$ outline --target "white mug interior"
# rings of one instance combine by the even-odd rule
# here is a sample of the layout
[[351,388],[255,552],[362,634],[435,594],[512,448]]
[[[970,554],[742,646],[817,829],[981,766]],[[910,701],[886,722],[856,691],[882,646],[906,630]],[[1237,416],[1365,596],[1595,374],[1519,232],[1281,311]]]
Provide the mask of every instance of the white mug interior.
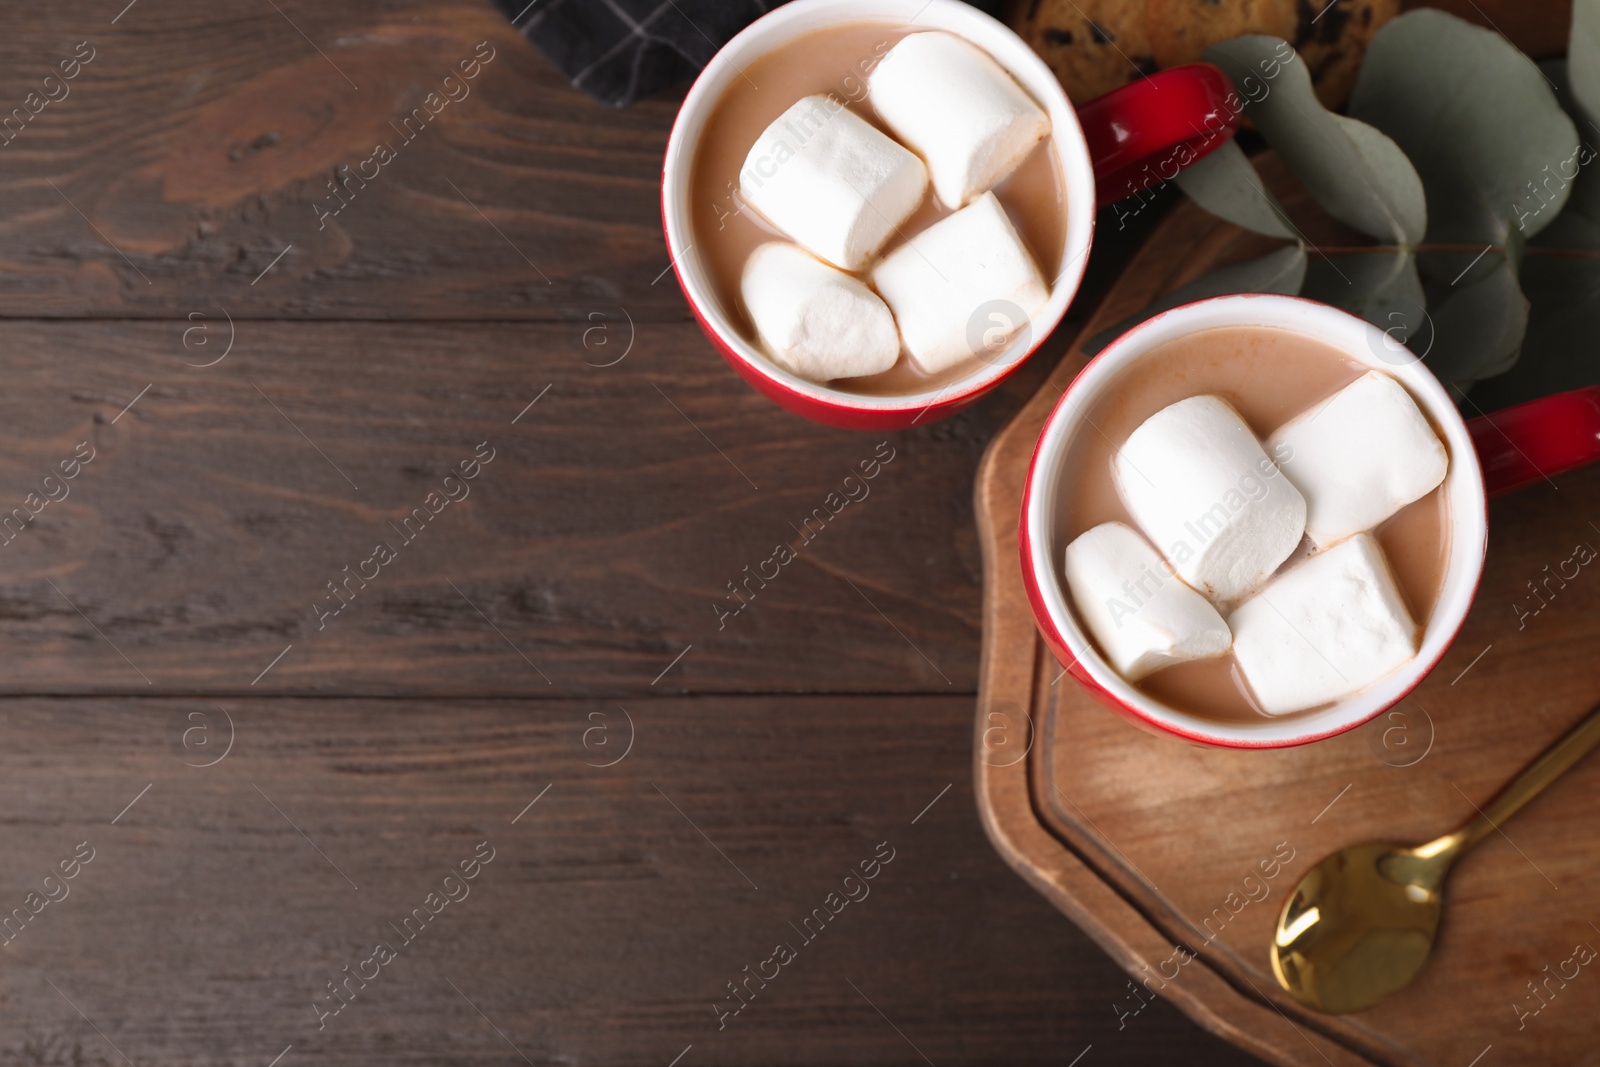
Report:
[[[663,172],[663,212],[669,253],[690,302],[726,348],[749,367],[788,390],[822,402],[862,410],[893,411],[918,410],[938,402],[982,392],[1031,354],[1060,322],[1079,286],[1093,234],[1095,190],[1090,158],[1076,114],[1053,74],[1024,41],[1002,24],[960,0],[793,0],[754,22],[719,51],[686,96],[668,141]],[[1053,124],[1053,146],[1064,182],[1067,217],[1058,269],[1048,303],[1006,349],[956,381],[910,395],[868,396],[812,382],[784,370],[744,337],[695,253],[690,199],[692,166],[708,118],[727,91],[760,91],[744,83],[743,70],[760,57],[807,33],[835,25],[872,22],[896,23],[949,32],[965,38],[989,53],[1045,108]]]
[[[1212,298],[1175,308],[1134,327],[1103,350],[1077,377],[1049,418],[1036,449],[1030,474],[1033,484],[1025,516],[1030,568],[1050,620],[1089,676],[1112,697],[1147,720],[1196,741],[1232,747],[1280,747],[1319,739],[1359,725],[1400,701],[1430,672],[1451,644],[1471,606],[1483,568],[1487,537],[1485,485],[1468,429],[1447,392],[1429,369],[1375,326],[1335,308],[1298,297],[1253,294]],[[1352,359],[1400,380],[1444,436],[1451,463],[1445,481],[1448,510],[1449,554],[1440,595],[1422,633],[1418,655],[1395,672],[1350,696],[1318,710],[1245,723],[1221,722],[1164,705],[1123,679],[1102,658],[1069,607],[1061,569],[1065,545],[1058,539],[1055,520],[1064,454],[1083,417],[1114,379],[1154,347],[1202,330],[1231,326],[1280,327],[1329,343]]]

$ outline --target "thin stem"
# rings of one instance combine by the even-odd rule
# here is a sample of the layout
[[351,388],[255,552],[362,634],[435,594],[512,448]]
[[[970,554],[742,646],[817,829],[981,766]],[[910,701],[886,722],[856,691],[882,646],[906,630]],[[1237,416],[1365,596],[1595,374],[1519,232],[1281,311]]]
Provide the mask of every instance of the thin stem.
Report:
[[[1433,251],[1450,251],[1479,253],[1484,251],[1483,246],[1459,244],[1427,244],[1416,246],[1392,245],[1351,246],[1338,246],[1316,245],[1317,250],[1324,253],[1345,254],[1359,254],[1406,251],[1416,252]],[[1503,246],[1490,246],[1492,251],[1504,251]]]
[[1568,258],[1593,258],[1600,255],[1600,249],[1567,249],[1536,247],[1530,247],[1523,250],[1523,256],[1553,257]]
[[[1396,245],[1342,246],[1316,245],[1316,251],[1326,255],[1350,255],[1388,253],[1410,251],[1414,253],[1433,252],[1458,252],[1479,254],[1486,251],[1504,254],[1506,247],[1497,245],[1481,246],[1454,244],[1425,244],[1411,247]],[[1600,258],[1600,249],[1573,249],[1538,247],[1525,247],[1522,251],[1523,257]]]

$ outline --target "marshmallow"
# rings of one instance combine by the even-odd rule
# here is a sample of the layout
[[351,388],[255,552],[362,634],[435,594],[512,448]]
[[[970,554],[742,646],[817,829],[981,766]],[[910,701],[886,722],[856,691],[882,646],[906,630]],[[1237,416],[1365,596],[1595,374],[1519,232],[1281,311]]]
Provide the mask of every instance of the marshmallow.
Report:
[[1223,655],[1231,645],[1232,635],[1220,615],[1202,596],[1176,578],[1142,536],[1125,524],[1109,521],[1086,531],[1069,544],[1065,553],[1065,577],[1076,608],[1111,665],[1128,681],[1135,681],[1172,664]]
[[1409,504],[1426,494],[1443,482],[1449,463],[1446,450],[1406,389],[1384,373],[1371,372],[1285,424],[1270,437],[1270,446],[1283,471],[1307,500],[1307,532],[1317,547],[1326,547],[1351,534],[1372,529]]
[[923,32],[906,37],[887,52],[868,81],[868,101],[890,130],[925,159],[938,197],[948,207],[961,207],[1005,178],[1051,131],[1050,119],[999,64],[977,46],[946,32]]
[[771,241],[758,247],[744,264],[740,292],[758,334],[774,361],[793,373],[816,382],[869,375],[888,370],[899,357],[899,337],[887,305],[860,280],[821,261],[795,245]]
[[1234,635],[1234,656],[1262,711],[1274,715],[1297,711],[1338,700],[1383,678],[1416,654],[1417,629],[1401,598],[1376,540],[1362,533],[1291,568],[1231,614],[1228,621]]
[[801,99],[770,124],[750,149],[740,175],[740,196],[773,224],[821,258],[847,270],[859,270],[922,202],[928,182],[922,160],[831,97],[815,94]]
[[872,282],[893,311],[908,352],[919,370],[926,374],[939,373],[980,352],[999,353],[1008,339],[1049,301],[1047,285],[997,199],[987,192],[972,204],[931,225],[885,256],[871,271]]
[[1117,451],[1113,465],[1124,504],[1143,531],[1163,551],[1183,579],[1218,603],[1237,599],[1273,573],[1297,548],[1304,533],[1306,505],[1301,493],[1283,477],[1239,415],[1219,397],[1202,395],[1176,402],[1147,419]]

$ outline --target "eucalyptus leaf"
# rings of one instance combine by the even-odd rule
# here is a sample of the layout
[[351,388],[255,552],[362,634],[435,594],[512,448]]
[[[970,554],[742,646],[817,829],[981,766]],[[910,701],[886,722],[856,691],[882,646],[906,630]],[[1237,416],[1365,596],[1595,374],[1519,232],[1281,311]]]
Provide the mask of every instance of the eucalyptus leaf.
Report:
[[1262,257],[1217,268],[1174,290],[1139,313],[1099,333],[1083,345],[1084,354],[1093,355],[1134,325],[1167,310],[1193,301],[1215,296],[1254,292],[1293,295],[1299,293],[1305,279],[1307,262],[1305,251],[1296,245],[1279,249]]
[[1296,235],[1286,222],[1287,217],[1235,140],[1231,138],[1204,158],[1179,171],[1174,181],[1182,190],[1209,212],[1242,227],[1264,235],[1294,240]]
[[1370,44],[1349,103],[1350,113],[1388,134],[1415,164],[1427,194],[1429,243],[1504,245],[1514,226],[1529,238],[1551,223],[1563,206],[1571,185],[1559,184],[1549,190],[1549,201],[1535,194],[1552,172],[1578,151],[1577,133],[1540,70],[1500,35],[1439,11],[1421,8],[1385,24]]
[[1410,246],[1420,242],[1426,228],[1428,208],[1419,174],[1398,145],[1370,125],[1328,111],[1316,97],[1305,62],[1280,38],[1251,34],[1213,45],[1204,56],[1228,72],[1244,102],[1245,112],[1318,203],[1335,218],[1379,240]]
[[1517,361],[1529,320],[1529,303],[1518,281],[1516,257],[1495,252],[1485,256],[1466,279],[1433,307],[1429,314],[1434,331],[1433,346],[1423,356],[1425,362],[1441,380],[1465,389],[1481,379],[1504,373]]
[[1600,333],[1600,168],[1591,139],[1598,139],[1595,123],[1577,97],[1577,87],[1569,82],[1569,74],[1581,81],[1580,67],[1586,67],[1591,82],[1600,74],[1600,54],[1593,40],[1584,41],[1586,20],[1592,27],[1595,17],[1596,0],[1580,0],[1575,7],[1572,50],[1568,59],[1540,63],[1540,68],[1554,84],[1557,99],[1575,123],[1581,139],[1575,175],[1572,166],[1562,167],[1558,177],[1572,176],[1572,187],[1564,208],[1537,237],[1519,267],[1520,284],[1531,297],[1527,329],[1516,364],[1507,372],[1476,384],[1469,398],[1484,410],[1492,410],[1573,388],[1600,383],[1600,350],[1593,341]]
[[1600,334],[1600,258],[1592,257],[1528,257],[1520,272],[1529,291],[1535,294],[1520,357],[1510,372],[1480,383],[1469,393],[1474,403],[1488,411],[1570,389],[1600,384],[1600,348],[1594,341]]
[[[1575,124],[1580,140],[1577,158],[1559,166],[1555,177],[1562,180],[1571,179],[1572,187],[1565,204],[1533,243],[1541,247],[1584,249],[1600,249],[1600,168],[1593,165],[1600,154],[1592,143],[1600,140],[1600,128],[1576,99],[1569,78],[1579,57],[1576,51],[1569,59],[1548,61],[1538,66],[1554,86],[1557,100]],[[1590,53],[1583,61],[1588,64],[1600,64],[1600,55]],[[1577,6],[1600,6],[1600,0],[1587,0]],[[1574,25],[1574,43],[1576,48],[1577,29]],[[1600,77],[1599,69],[1593,75]]]
[[1592,121],[1600,121],[1600,0],[1574,0],[1567,61],[1570,75],[1570,89],[1576,103],[1586,118]]
[[1398,342],[1407,342],[1426,325],[1426,302],[1414,255],[1407,249],[1385,249],[1366,253],[1341,255],[1334,257],[1312,256],[1301,295],[1327,303],[1356,315],[1377,326]]

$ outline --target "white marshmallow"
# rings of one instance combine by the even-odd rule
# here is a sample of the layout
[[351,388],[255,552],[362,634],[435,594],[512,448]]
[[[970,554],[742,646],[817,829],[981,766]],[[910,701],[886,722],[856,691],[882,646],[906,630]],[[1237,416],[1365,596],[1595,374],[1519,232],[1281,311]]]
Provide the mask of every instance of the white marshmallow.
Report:
[[1362,533],[1291,568],[1231,614],[1228,621],[1234,635],[1234,656],[1261,709],[1269,714],[1284,714],[1335,701],[1380,680],[1416,654],[1417,628],[1401,598],[1376,540]]
[[1211,604],[1164,568],[1163,561],[1138,532],[1123,523],[1107,522],[1086,531],[1069,544],[1065,552],[1065,575],[1075,606],[1107,659],[1120,675],[1133,682],[1172,664],[1223,655],[1233,640],[1226,624]]
[[1280,457],[1280,467],[1308,501],[1307,532],[1317,547],[1325,547],[1353,533],[1371,529],[1441,484],[1449,464],[1446,450],[1406,389],[1389,376],[1373,371],[1279,428],[1268,440],[1273,454]]
[[860,280],[821,261],[799,247],[781,242],[769,242],[758,247],[744,264],[740,292],[757,331],[774,362],[797,375],[818,382],[875,374],[889,369],[898,360],[899,338],[887,305]]
[[931,225],[885,256],[871,271],[872,282],[893,311],[907,349],[918,369],[927,374],[937,374],[980,352],[994,354],[1049,301],[1048,286],[995,196],[986,193],[972,204]]
[[1202,395],[1176,402],[1147,419],[1118,450],[1113,463],[1122,497],[1135,521],[1168,558],[1185,581],[1219,603],[1237,599],[1272,574],[1298,547],[1304,532],[1306,504],[1298,490],[1277,469],[1247,425],[1229,405],[1216,396]]
[[946,32],[923,32],[906,37],[888,51],[868,80],[869,102],[888,127],[926,161],[936,193],[946,206],[961,207],[1005,178],[1051,131],[1050,119],[997,62],[977,46]]
[[740,175],[740,196],[784,232],[821,258],[847,270],[859,270],[922,202],[927,188],[926,167],[910,151],[849,110],[836,98],[815,94],[801,99],[770,124],[750,149]]

